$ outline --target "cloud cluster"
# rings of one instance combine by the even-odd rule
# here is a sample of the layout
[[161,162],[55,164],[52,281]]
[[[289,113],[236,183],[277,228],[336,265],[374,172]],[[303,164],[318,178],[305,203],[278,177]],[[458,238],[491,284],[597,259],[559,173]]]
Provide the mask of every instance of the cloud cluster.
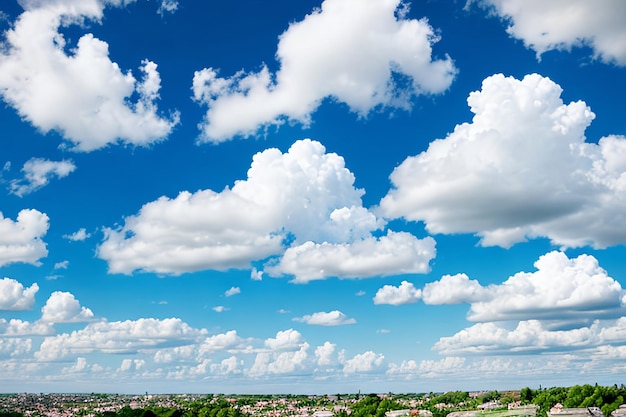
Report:
[[147,318],[143,318],[136,320],[130,320],[114,322],[100,321],[88,324],[85,328],[71,333],[65,333],[45,338],[39,349],[34,355],[38,361],[55,361],[71,355],[85,354],[96,351],[108,353],[122,353],[135,352],[139,349],[146,348],[156,348],[173,343],[188,344],[201,338],[206,334],[206,330],[195,329],[178,318],[159,319]]
[[305,323],[310,325],[333,326],[346,325],[351,324],[355,324],[356,320],[347,316],[342,312],[337,310],[327,312],[318,312],[298,318],[294,318],[293,320]]
[[[156,64],[147,60],[142,61],[140,69],[144,76],[139,81],[129,72],[125,73],[108,57],[108,44],[88,33],[79,38],[76,45],[69,45],[58,29],[72,25],[83,25],[86,20],[100,22],[105,6],[123,6],[132,1],[110,0],[57,0],[46,2],[30,0],[19,3],[25,8],[12,28],[5,33],[5,43],[0,56],[0,93],[5,101],[23,117],[44,133],[54,129],[73,143],[76,150],[91,151],[119,141],[135,145],[146,145],[167,137],[178,121],[178,114],[174,113],[170,118],[163,118],[158,114],[156,102],[159,96],[160,78]],[[131,102],[133,94],[139,98]]]
[[0,282],[0,310],[27,310],[32,308],[35,302],[35,295],[38,291],[39,287],[36,283],[32,284],[29,288],[25,288],[21,283],[13,279],[5,277]]
[[77,168],[73,162],[68,160],[58,161],[51,161],[47,159],[39,158],[32,158],[23,165],[22,171],[24,174],[24,179],[14,180],[10,182],[10,192],[20,197],[35,191],[43,187],[49,183],[51,179],[55,177],[59,178],[63,178],[67,176]]
[[49,219],[47,215],[34,209],[23,209],[18,214],[16,222],[8,218],[5,218],[0,211],[0,266],[18,262],[22,262],[37,265],[40,259],[47,256],[48,253],[45,242],[41,239],[45,236],[49,227]]
[[521,80],[497,74],[484,79],[481,90],[469,94],[468,103],[474,115],[472,122],[459,125],[444,139],[434,140],[423,153],[406,159],[391,175],[393,187],[380,203],[382,213],[388,217],[424,221],[430,233],[475,233],[480,236],[482,245],[508,247],[529,237],[547,236],[554,244],[566,247],[590,245],[601,247],[626,243],[626,219],[620,212],[626,202],[624,191],[626,184],[626,138],[619,136],[606,136],[597,144],[585,142],[584,132],[595,116],[584,102],[563,103],[559,86],[549,79],[536,74],[527,75]]
[[375,304],[383,304],[398,305],[418,302],[422,296],[422,291],[416,288],[413,284],[403,280],[399,287],[397,287],[390,285],[386,285],[378,290],[373,300]]
[[91,321],[94,317],[93,313],[90,309],[81,306],[72,293],[67,292],[55,291],[51,295],[42,309],[42,314],[41,321],[45,322],[60,323],[67,323]]
[[558,0],[547,2],[540,0],[470,0],[496,13],[510,24],[506,31],[512,36],[522,40],[526,46],[537,52],[538,56],[550,50],[569,50],[575,47],[589,46],[593,51],[594,57],[608,63],[615,63],[619,65],[626,65],[626,29],[623,24],[622,16],[626,15],[626,4],[620,0],[603,0],[592,2],[581,0]]
[[[280,37],[276,54],[280,69],[273,75],[265,65],[257,72],[240,72],[231,77],[221,78],[215,68],[207,68],[195,73],[193,83],[194,98],[209,107],[202,128],[202,140],[216,142],[225,141],[237,135],[246,137],[255,134],[260,128],[290,122],[309,123],[312,114],[326,97],[344,103],[353,111],[365,115],[377,105],[410,108],[410,97],[416,94],[443,92],[448,88],[456,72],[451,59],[432,60],[432,44],[439,40],[426,20],[405,19],[406,10],[401,0],[325,0],[320,7],[299,22],[292,23]],[[408,79],[407,86],[398,87],[396,81],[400,76]]]
[[587,320],[591,318],[618,317],[626,312],[626,292],[616,280],[609,276],[594,257],[589,255],[581,255],[570,260],[564,252],[553,251],[542,256],[533,264],[537,270],[533,272],[520,272],[510,277],[501,284],[495,284],[485,287],[463,274],[452,276],[444,276],[441,280],[426,284],[423,290],[423,301],[427,304],[445,304],[470,303],[469,320],[482,322],[531,319],[552,320]]
[[[307,139],[295,142],[286,153],[271,148],[255,155],[246,180],[242,180],[218,193],[211,190],[202,190],[195,193],[183,192],[173,199],[164,197],[143,206],[137,215],[127,217],[123,228],[105,230],[105,239],[98,251],[99,257],[108,261],[110,272],[129,274],[136,270],[173,274],[208,269],[248,268],[251,262],[282,254],[287,243],[291,244],[283,259],[267,266],[272,275],[293,274],[297,283],[331,276],[352,277],[411,272],[428,272],[428,262],[435,256],[434,241],[430,238],[419,240],[410,234],[389,232],[386,236],[375,238],[370,234],[385,224],[362,205],[363,191],[354,187],[355,176],[345,167],[343,158],[333,153],[327,153],[321,143]],[[336,264],[337,256],[341,256],[341,262]]]

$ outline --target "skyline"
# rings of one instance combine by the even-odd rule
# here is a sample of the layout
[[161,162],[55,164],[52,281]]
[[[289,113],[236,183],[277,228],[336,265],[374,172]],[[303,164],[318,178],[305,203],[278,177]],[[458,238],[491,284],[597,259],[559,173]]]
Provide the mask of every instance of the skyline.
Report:
[[398,392],[498,389],[595,383],[609,385],[622,382],[626,352],[626,217],[626,130],[623,120],[626,66],[626,4],[620,1],[437,0],[407,3],[398,0],[244,1],[233,4],[196,4],[182,0],[12,0],[0,6],[0,93],[4,105],[0,112],[5,157],[0,180],[6,191],[0,198],[0,392],[190,392],[261,393]]

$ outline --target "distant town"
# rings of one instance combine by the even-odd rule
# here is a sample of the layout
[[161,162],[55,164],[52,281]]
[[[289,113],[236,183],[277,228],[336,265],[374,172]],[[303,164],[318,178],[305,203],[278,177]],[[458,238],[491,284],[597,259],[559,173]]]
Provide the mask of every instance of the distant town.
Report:
[[471,392],[457,391],[442,393],[369,394],[297,395],[157,394],[130,395],[108,394],[76,394],[12,393],[0,394],[0,417],[239,417],[369,417],[605,417],[626,417],[626,386],[577,385],[570,387],[558,387],[534,390],[527,388],[516,391],[489,391]]

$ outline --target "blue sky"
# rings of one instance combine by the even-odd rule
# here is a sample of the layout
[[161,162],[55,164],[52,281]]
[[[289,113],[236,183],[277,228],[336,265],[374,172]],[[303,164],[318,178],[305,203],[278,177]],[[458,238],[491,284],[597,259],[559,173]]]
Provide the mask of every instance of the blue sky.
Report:
[[3,148],[0,211],[0,391],[301,393],[446,391],[623,382],[626,353],[626,193],[626,83],[626,5],[621,1],[435,0],[406,3],[399,0],[367,0],[198,2],[181,0],[9,0],[0,5],[0,124]]

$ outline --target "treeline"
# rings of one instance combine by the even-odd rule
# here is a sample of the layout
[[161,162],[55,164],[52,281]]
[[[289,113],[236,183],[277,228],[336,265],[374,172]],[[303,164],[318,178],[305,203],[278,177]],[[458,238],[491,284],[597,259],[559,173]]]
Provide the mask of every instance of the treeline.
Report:
[[[357,402],[350,405],[350,417],[384,417],[387,411],[402,409],[407,408],[391,398],[382,398],[375,394],[371,394],[364,397]],[[338,417],[347,417],[348,415],[347,411],[343,409],[334,414]]]
[[161,407],[133,408],[126,406],[117,411],[108,411],[101,413],[95,415],[98,417],[243,417],[248,415],[241,412],[230,403],[222,398],[216,401],[197,401],[191,402],[179,408]]
[[562,404],[564,408],[579,408],[596,407],[600,408],[605,417],[609,417],[611,413],[621,405],[625,403],[626,395],[626,386],[622,385],[604,386],[584,384],[586,385],[577,385],[567,388],[557,387],[546,389],[533,390],[527,387],[520,390],[520,398],[523,403],[528,404],[535,404],[539,406],[538,415],[543,417],[553,407],[558,403]]

